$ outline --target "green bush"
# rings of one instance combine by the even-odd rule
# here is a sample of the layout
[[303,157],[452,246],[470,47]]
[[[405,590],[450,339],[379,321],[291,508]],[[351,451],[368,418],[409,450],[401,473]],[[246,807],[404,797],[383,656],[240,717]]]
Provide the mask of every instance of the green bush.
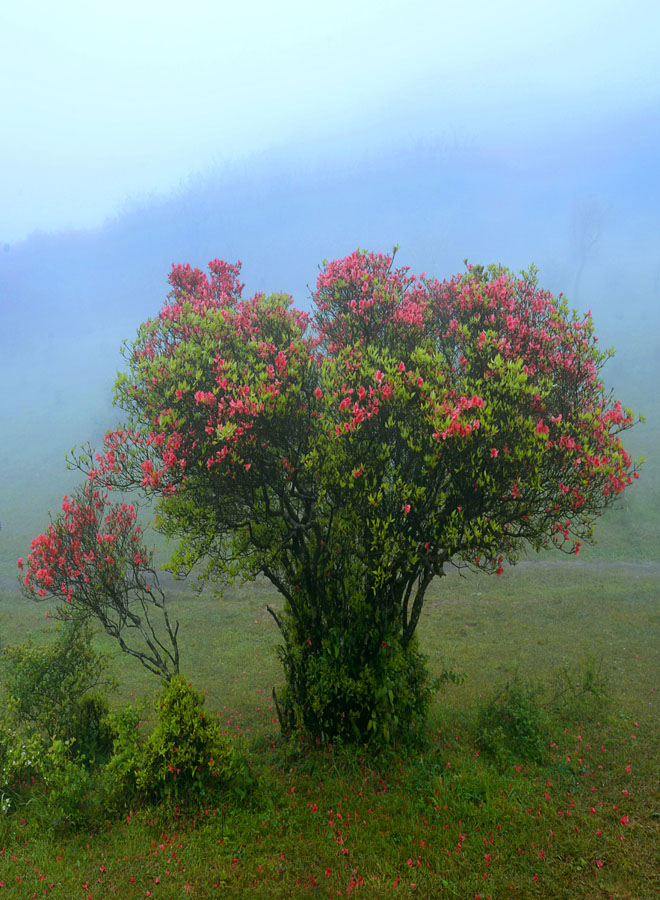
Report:
[[71,747],[74,756],[79,759],[84,760],[87,764],[107,762],[112,754],[114,734],[109,717],[110,713],[110,705],[108,699],[103,695],[96,693],[91,693],[83,696],[72,711],[72,716],[67,726],[63,730],[67,740],[72,742]]
[[351,646],[355,639],[374,638],[366,627],[350,636],[338,629],[330,629],[322,639],[320,653],[304,643],[289,641],[287,646],[280,648],[280,655],[285,667],[287,682],[278,710],[284,731],[290,735],[300,731],[326,742],[338,741],[364,742],[375,748],[389,746],[394,742],[415,743],[425,722],[432,697],[439,683],[430,677],[425,658],[414,638],[404,651],[395,637],[378,643],[378,650],[367,654],[368,661],[358,668],[354,661],[360,657]]
[[86,694],[102,685],[111,686],[112,682],[105,675],[109,659],[108,655],[99,653],[93,645],[94,631],[88,619],[80,616],[76,616],[59,624],[54,640],[43,646],[35,646],[31,638],[26,643],[2,649],[2,679],[5,692],[11,699],[17,721],[38,731],[52,741],[57,739],[67,741],[74,738],[84,744],[86,740],[82,730],[96,713],[96,727],[100,741],[101,701],[85,701]]
[[37,732],[24,734],[12,722],[4,721],[0,725],[0,812],[4,815],[29,807],[31,817],[47,828],[78,827],[92,825],[99,815],[98,782],[96,773],[72,753],[73,740],[65,741],[56,738],[51,744]]
[[158,715],[158,724],[143,746],[134,756],[136,789],[147,800],[165,799],[194,805],[203,799],[229,792],[244,798],[252,781],[245,756],[227,736],[223,735],[219,720],[203,711],[204,697],[198,693],[180,676],[175,676],[153,702]]
[[24,735],[17,729],[10,716],[6,716],[0,720],[0,815],[5,815],[14,810],[31,787],[34,779],[40,777],[44,750],[43,741],[38,735]]
[[549,744],[546,716],[539,701],[542,690],[540,686],[525,682],[516,676],[501,689],[495,692],[478,713],[477,724],[478,730],[477,743],[480,748],[501,763],[520,761],[541,762],[546,754]]
[[39,802],[34,807],[34,815],[41,819],[45,826],[54,829],[91,827],[97,820],[100,810],[99,783],[97,771],[85,765],[85,761],[79,758],[72,752],[73,740],[55,739],[43,756],[42,769],[43,789],[37,796]]
[[602,658],[588,656],[575,666],[565,660],[558,666],[553,675],[549,687],[548,707],[554,714],[561,714],[563,718],[580,719],[593,716],[601,717],[608,698],[608,693],[611,671]]
[[48,829],[93,827],[104,815],[116,813],[135,803],[169,801],[188,806],[215,801],[227,795],[244,800],[254,783],[244,754],[223,732],[219,720],[203,711],[204,698],[180,677],[176,677],[156,698],[154,705],[158,713],[158,721],[152,734],[145,738],[141,727],[140,710],[129,706],[110,712],[105,698],[90,693],[80,700],[68,725],[72,737],[47,739],[34,729],[24,737],[12,714],[0,722],[0,813],[5,815],[29,802],[32,818]]
[[[140,765],[145,741],[141,727],[141,719],[142,707],[124,706],[107,713],[101,722],[103,740],[108,735],[111,743],[111,751],[105,765],[97,766],[99,803],[104,812],[109,815],[120,812],[127,808],[139,800],[136,783],[136,771]],[[103,761],[97,756],[97,763]]]

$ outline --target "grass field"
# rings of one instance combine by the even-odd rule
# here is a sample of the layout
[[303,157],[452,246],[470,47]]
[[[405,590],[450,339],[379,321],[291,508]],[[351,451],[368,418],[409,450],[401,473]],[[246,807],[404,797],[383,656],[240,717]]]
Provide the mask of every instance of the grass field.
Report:
[[[182,667],[195,686],[208,691],[207,707],[221,714],[226,732],[247,739],[259,787],[245,808],[207,809],[194,816],[168,809],[138,810],[119,821],[99,822],[93,833],[44,832],[31,821],[29,809],[6,820],[0,844],[0,897],[162,898],[400,896],[475,898],[602,898],[648,900],[660,896],[660,610],[658,564],[564,562],[547,556],[506,571],[501,579],[451,574],[433,585],[420,627],[421,643],[437,671],[446,656],[466,677],[462,685],[449,685],[434,703],[426,749],[406,757],[393,752],[372,759],[355,750],[338,746],[321,752],[281,744],[270,692],[282,679],[272,648],[278,637],[264,603],[277,601],[264,583],[233,590],[222,601],[172,588],[172,604],[181,623]],[[540,762],[494,759],[479,748],[477,718],[489,698],[514,679],[547,685],[537,700],[549,723],[547,751]],[[50,626],[41,607],[17,600],[10,585],[0,602],[0,633],[3,645],[22,639],[29,629],[39,641]],[[120,702],[151,693],[153,686],[127,659],[115,657]],[[594,671],[606,693],[557,696],[556,673],[569,671],[576,677]]]

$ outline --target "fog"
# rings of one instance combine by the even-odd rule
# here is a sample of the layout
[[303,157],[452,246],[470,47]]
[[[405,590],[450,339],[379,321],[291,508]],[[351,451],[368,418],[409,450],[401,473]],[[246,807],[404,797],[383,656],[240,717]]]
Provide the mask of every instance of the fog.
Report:
[[[603,4],[602,35],[588,17],[569,33],[572,42],[557,51],[564,63],[542,77],[533,68],[535,55],[523,33],[524,65],[516,68],[509,58],[518,41],[507,37],[507,68],[490,78],[483,62],[474,83],[464,58],[471,45],[462,35],[462,52],[447,53],[440,71],[432,55],[452,43],[448,31],[435,46],[424,33],[423,4],[415,4],[413,23],[421,36],[420,60],[409,46],[397,82],[381,59],[375,76],[350,70],[332,89],[332,77],[318,75],[308,46],[303,56],[315,73],[316,99],[299,69],[287,69],[288,89],[301,91],[267,114],[255,99],[243,144],[233,131],[214,136],[212,110],[199,115],[199,141],[183,105],[181,129],[173,112],[169,124],[181,159],[140,164],[124,180],[108,178],[109,163],[90,137],[84,145],[76,182],[75,169],[47,170],[55,158],[66,155],[65,133],[54,126],[41,160],[30,157],[35,184],[49,170],[39,203],[18,168],[19,142],[6,141],[2,185],[6,198],[0,224],[0,366],[3,389],[0,401],[0,576],[15,576],[15,559],[28,552],[30,539],[44,527],[76,478],[64,469],[64,452],[88,440],[97,445],[121,414],[111,404],[111,385],[122,364],[120,347],[164,302],[171,263],[187,262],[204,268],[211,258],[242,259],[246,296],[258,290],[291,292],[297,305],[307,309],[320,262],[363,248],[386,252],[398,244],[400,264],[443,278],[462,270],[465,257],[474,263],[501,263],[515,270],[536,264],[542,286],[567,295],[571,307],[592,311],[600,340],[618,351],[604,372],[617,397],[647,417],[647,423],[630,433],[625,445],[648,461],[610,530],[625,530],[627,555],[658,560],[658,426],[660,258],[660,100],[647,49],[655,18],[618,43],[614,4]],[[155,121],[134,133],[136,161],[166,140]],[[494,72],[501,57],[481,30],[475,44]],[[439,105],[433,98],[453,70],[460,78]],[[610,47],[620,46],[622,66],[613,72],[605,65]],[[381,26],[381,44],[393,55],[395,31]],[[340,47],[343,30],[330,26],[330,47]],[[364,33],[346,38],[352,48],[368,44]],[[304,119],[316,100],[327,115]],[[127,130],[115,153],[131,154]],[[258,140],[260,112],[269,140]],[[589,46],[589,34],[598,35],[600,54]],[[187,157],[181,132],[190,134]],[[372,48],[362,61],[376,64]],[[546,45],[538,61],[553,56]]]

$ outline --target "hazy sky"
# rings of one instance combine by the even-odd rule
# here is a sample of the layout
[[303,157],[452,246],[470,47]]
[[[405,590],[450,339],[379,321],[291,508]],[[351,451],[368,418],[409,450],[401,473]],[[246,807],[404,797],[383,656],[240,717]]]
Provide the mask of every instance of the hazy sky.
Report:
[[84,0],[24,0],[0,5],[3,140],[0,144],[0,243],[19,241],[33,231],[94,226],[137,200],[180,187],[190,177],[275,148],[309,159],[346,157],[421,141],[447,141],[459,146],[488,146],[492,152],[534,152],[576,130],[657,108],[660,97],[660,5],[656,0],[523,2],[483,0],[408,2],[337,0],[327,4],[304,0],[224,2],[220,0],[116,0],[103,6]]

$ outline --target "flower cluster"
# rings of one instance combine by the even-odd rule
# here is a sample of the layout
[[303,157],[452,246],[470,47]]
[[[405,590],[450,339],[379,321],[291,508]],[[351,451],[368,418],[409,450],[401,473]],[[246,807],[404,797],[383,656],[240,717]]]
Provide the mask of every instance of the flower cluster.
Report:
[[[28,560],[18,559],[18,567],[23,573],[23,587],[27,595],[39,600],[49,598],[56,602],[55,616],[67,619],[74,609],[97,619],[108,634],[117,639],[122,650],[134,656],[153,673],[168,680],[178,669],[177,628],[170,625],[163,594],[159,587],[155,571],[151,567],[153,552],[145,547],[135,506],[126,502],[112,503],[108,493],[95,486],[95,479],[104,478],[118,466],[111,447],[103,458],[99,453],[92,477],[72,495],[64,498],[60,513],[44,532],[33,539]],[[160,611],[165,636],[160,635],[149,613],[155,608]],[[127,629],[140,636],[138,646],[126,642],[125,635]]]

